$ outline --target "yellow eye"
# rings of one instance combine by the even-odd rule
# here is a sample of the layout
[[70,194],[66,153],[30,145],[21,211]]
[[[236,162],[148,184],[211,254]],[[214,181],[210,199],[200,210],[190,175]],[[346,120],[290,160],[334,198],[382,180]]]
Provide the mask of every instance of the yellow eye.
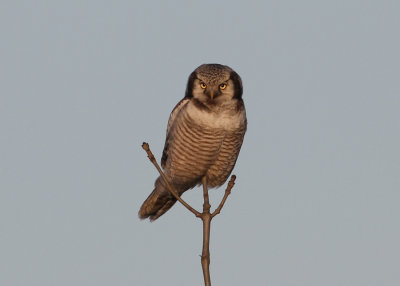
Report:
[[207,85],[203,82],[202,83],[201,81],[200,86],[202,89],[206,89]]
[[227,87],[227,84],[223,83],[222,84],[221,83],[219,87],[222,91],[223,90]]

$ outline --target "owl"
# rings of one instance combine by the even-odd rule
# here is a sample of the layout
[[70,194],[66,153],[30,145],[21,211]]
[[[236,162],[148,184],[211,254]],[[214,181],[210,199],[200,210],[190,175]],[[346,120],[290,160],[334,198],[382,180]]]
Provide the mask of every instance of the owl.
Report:
[[[185,192],[201,184],[202,178],[206,176],[209,188],[219,187],[225,183],[235,165],[243,141],[247,126],[246,112],[242,97],[243,89],[240,76],[228,66],[217,64],[203,64],[193,71],[189,77],[184,98],[176,105],[170,115],[167,127],[166,138],[161,160],[161,165],[169,181],[180,196]],[[167,188],[163,179],[159,176],[155,182],[155,187],[153,191],[145,201],[139,211],[139,218],[144,219],[149,218],[152,222],[166,212],[175,204],[176,200]]]

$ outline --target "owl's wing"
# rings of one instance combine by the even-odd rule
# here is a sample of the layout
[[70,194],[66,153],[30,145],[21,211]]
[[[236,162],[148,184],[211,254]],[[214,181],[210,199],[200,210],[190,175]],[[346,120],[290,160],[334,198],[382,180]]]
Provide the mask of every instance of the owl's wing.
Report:
[[168,151],[170,140],[170,134],[171,128],[177,116],[181,110],[190,100],[190,99],[185,97],[176,105],[170,115],[168,123],[166,135],[166,139],[161,160],[161,164],[162,168],[165,168],[165,166],[168,156]]

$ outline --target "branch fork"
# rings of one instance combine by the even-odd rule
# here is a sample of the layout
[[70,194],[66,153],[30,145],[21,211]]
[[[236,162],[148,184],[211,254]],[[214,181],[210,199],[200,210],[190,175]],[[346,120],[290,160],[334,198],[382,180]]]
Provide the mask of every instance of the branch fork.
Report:
[[202,250],[201,261],[203,272],[205,286],[211,286],[210,273],[209,274],[210,254],[209,249],[210,231],[211,221],[214,217],[220,213],[235,183],[236,177],[235,175],[232,175],[230,180],[225,191],[224,196],[219,205],[214,211],[215,212],[210,213],[211,206],[209,202],[207,179],[205,176],[202,178],[203,192],[204,203],[203,204],[203,210],[201,213],[192,207],[187,203],[179,196],[177,191],[173,188],[168,179],[158,164],[154,156],[151,151],[148,143],[144,142],[142,145],[142,147],[146,152],[150,161],[151,161],[158,171],[163,179],[165,183],[167,188],[176,199],[191,212],[197,217],[203,221],[203,246]]

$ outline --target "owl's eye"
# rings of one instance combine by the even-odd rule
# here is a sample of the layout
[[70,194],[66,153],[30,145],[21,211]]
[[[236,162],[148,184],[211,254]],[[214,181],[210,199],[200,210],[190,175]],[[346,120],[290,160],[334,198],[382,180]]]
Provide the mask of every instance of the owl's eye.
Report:
[[219,87],[222,91],[223,90],[227,87],[227,84],[223,83],[219,85]]
[[201,81],[200,86],[202,89],[206,89],[207,85],[203,82],[202,83]]

